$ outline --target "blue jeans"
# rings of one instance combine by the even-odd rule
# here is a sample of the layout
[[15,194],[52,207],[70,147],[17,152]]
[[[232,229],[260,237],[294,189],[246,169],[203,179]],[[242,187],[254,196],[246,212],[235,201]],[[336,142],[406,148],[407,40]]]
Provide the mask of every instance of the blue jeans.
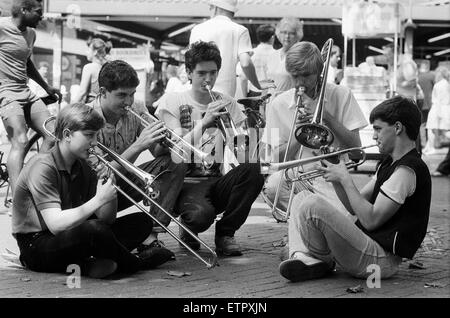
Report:
[[140,259],[130,252],[146,239],[151,232],[152,226],[151,219],[142,213],[134,213],[119,218],[110,226],[97,219],[90,219],[78,226],[61,232],[54,236],[49,230],[36,233],[22,234],[15,234],[20,250],[20,261],[29,269],[40,272],[65,272],[69,264],[76,264],[82,266],[85,259],[91,256],[101,258],[111,259],[117,263],[120,271],[130,273],[137,271],[140,267]]
[[194,233],[200,233],[206,231],[213,223],[217,215],[223,213],[222,217],[216,224],[216,237],[227,236],[234,236],[234,233],[245,223],[253,203],[259,194],[263,186],[264,179],[260,172],[260,167],[259,163],[244,163],[229,171],[226,175],[193,183],[185,182],[179,197],[177,204],[177,209],[180,213],[182,222]]
[[298,251],[319,259],[331,265],[334,261],[346,272],[353,276],[360,278],[367,278],[372,272],[367,272],[367,267],[372,264],[380,266],[381,278],[386,278],[395,274],[402,259],[384,250],[377,242],[373,240],[357,227],[351,219],[341,213],[321,195],[312,194],[302,199],[298,194],[294,199],[289,224],[289,256]]
[[[155,176],[161,175],[152,184],[153,188],[159,191],[159,196],[155,201],[160,205],[168,212],[172,215],[175,214],[173,210],[178,196],[182,188],[185,175],[187,168],[187,164],[177,164],[172,161],[170,155],[166,155],[155,158],[154,160],[139,165],[139,168]],[[117,181],[117,185],[135,200],[138,202],[144,199],[142,195],[119,177],[116,177]],[[168,226],[171,220],[169,216],[154,205],[154,204],[150,204],[149,212],[166,226]],[[122,194],[118,193],[118,211],[124,210],[132,205],[131,201],[126,198]],[[134,174],[128,172],[124,175],[142,189],[144,189],[142,180],[140,179]]]

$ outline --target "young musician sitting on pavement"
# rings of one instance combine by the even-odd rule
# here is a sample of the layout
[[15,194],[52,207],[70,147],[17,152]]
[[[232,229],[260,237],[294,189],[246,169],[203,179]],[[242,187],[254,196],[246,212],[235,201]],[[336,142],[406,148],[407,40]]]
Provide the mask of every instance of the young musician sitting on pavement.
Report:
[[427,166],[421,159],[415,145],[421,123],[421,113],[413,101],[404,97],[398,96],[381,103],[372,110],[370,117],[374,132],[373,138],[377,143],[380,153],[388,155],[379,167],[375,176],[359,191],[356,187],[343,161],[337,164],[332,164],[324,160],[324,166],[317,168],[323,172],[325,181],[332,183],[338,196],[349,212],[358,218],[356,223],[337,211],[336,207],[322,197],[313,194],[301,201],[294,199],[292,212],[289,221],[289,259],[282,262],[279,269],[282,276],[293,282],[317,278],[325,275],[333,269],[335,263],[350,275],[361,278],[366,278],[374,271],[368,270],[368,266],[374,264],[380,267],[381,278],[388,278],[396,273],[403,258],[412,259],[425,236],[428,222],[431,197],[431,178]]
[[[320,51],[316,45],[310,42],[303,41],[294,44],[286,54],[286,69],[291,75],[295,83],[295,87],[279,95],[268,105],[266,115],[266,125],[263,136],[262,141],[269,146],[271,160],[275,162],[282,162],[287,151],[287,161],[296,159],[301,145],[294,137],[288,149],[288,142],[292,127],[292,123],[298,100],[298,89],[303,86],[304,90],[301,99],[301,112],[312,117],[317,107],[320,89],[320,76],[325,64]],[[367,122],[354,96],[349,88],[331,83],[326,83],[323,102],[323,124],[329,128],[334,136],[333,147],[346,148],[361,146],[359,130],[366,126]],[[280,182],[280,178],[283,178],[281,185],[277,207],[283,211],[287,210],[291,190],[291,186],[284,178],[284,170],[267,177],[264,193],[272,204],[276,195],[277,188]],[[335,196],[332,187],[321,180],[313,180],[312,184],[302,183],[311,191],[328,196]],[[310,157],[314,155],[310,148],[304,147],[301,158]],[[303,188],[297,181],[294,185],[294,194],[301,192]],[[302,122],[312,121],[310,119],[297,120],[296,126]],[[277,220],[281,218],[275,209],[274,216]]]
[[42,272],[66,272],[68,265],[77,264],[81,267],[81,274],[96,278],[103,278],[117,271],[132,273],[142,269],[148,269],[163,264],[167,259],[167,251],[163,249],[155,249],[135,255],[130,252],[140,244],[151,232],[152,224],[151,219],[139,212],[116,219],[117,205],[116,191],[113,185],[113,177],[108,177],[108,169],[100,164],[91,169],[85,160],[89,157],[89,149],[97,144],[97,133],[104,125],[104,119],[90,107],[84,104],[74,104],[61,110],[57,118],[55,135],[59,140],[50,152],[33,157],[23,169],[19,176],[13,202],[12,231],[20,249],[20,262],[30,270]]
[[[106,123],[98,135],[98,141],[131,163],[135,162],[141,154],[153,155],[154,160],[150,160],[138,166],[141,170],[158,177],[152,184],[153,190],[159,193],[155,201],[163,207],[168,213],[172,214],[175,203],[183,184],[186,168],[184,164],[177,164],[172,161],[168,148],[161,143],[164,137],[165,129],[161,121],[151,122],[148,111],[144,105],[133,101],[139,81],[136,71],[130,64],[120,60],[106,62],[101,68],[98,79],[100,88],[100,93],[90,105],[104,118]],[[138,249],[139,251],[155,247],[165,248],[164,243],[156,238],[158,233],[162,231],[159,226],[154,226],[154,230]],[[142,195],[123,180],[118,178],[118,185],[137,202],[143,199]],[[171,218],[150,202],[150,211],[164,226],[168,226]],[[144,188],[142,180],[132,173],[124,169],[114,161],[114,166],[123,172],[127,178]],[[131,206],[131,202],[119,193],[118,198],[118,212]],[[150,123],[146,128],[142,120],[127,110],[128,107],[144,119]],[[174,260],[174,254],[168,250],[171,255]]]
[[[216,164],[209,168],[202,165],[198,159],[190,164],[186,175],[193,178],[193,183],[185,182],[177,203],[177,210],[181,215],[181,221],[193,232],[197,234],[205,231],[214,223],[216,216],[223,213],[222,218],[216,222],[215,241],[217,253],[229,256],[237,256],[242,255],[241,247],[234,238],[235,232],[245,223],[252,205],[263,187],[263,180],[258,163],[241,163],[226,173],[220,168],[223,158],[219,155],[224,153],[224,143],[219,130],[216,126],[216,120],[221,116],[230,117],[238,128],[243,124],[246,118],[232,97],[213,91],[209,93],[206,83],[212,90],[221,66],[221,56],[218,47],[212,42],[205,42],[199,41],[192,44],[185,55],[186,68],[193,87],[187,92],[165,94],[161,99],[159,106],[156,112],[159,118],[163,120],[169,128],[182,135],[185,140],[205,152],[210,153],[216,152]],[[200,244],[189,236],[183,229],[180,236],[190,247],[196,250],[200,249]]]

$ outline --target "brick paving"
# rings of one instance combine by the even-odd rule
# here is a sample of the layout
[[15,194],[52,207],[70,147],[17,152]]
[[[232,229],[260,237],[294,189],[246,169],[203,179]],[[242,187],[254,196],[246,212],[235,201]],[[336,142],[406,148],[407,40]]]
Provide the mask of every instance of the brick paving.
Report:
[[[176,255],[178,260],[164,264],[158,269],[140,272],[128,277],[116,276],[106,280],[98,280],[81,277],[81,288],[69,288],[67,283],[68,275],[61,274],[34,273],[0,259],[0,297],[10,298],[14,297],[72,298],[108,297],[191,298],[297,298],[301,297],[352,298],[443,297],[450,298],[450,238],[449,234],[450,206],[450,178],[433,178],[433,190],[430,220],[427,235],[414,260],[403,261],[399,272],[395,277],[381,282],[381,288],[367,288],[366,281],[350,277],[338,269],[331,275],[322,279],[298,283],[290,283],[280,276],[278,271],[279,255],[282,249],[280,243],[287,234],[287,225],[274,221],[267,206],[260,197],[254,204],[248,220],[236,235],[244,250],[244,256],[219,259],[220,266],[208,270],[206,266],[188,252],[180,247],[176,241],[166,233],[159,236]],[[16,252],[18,248],[10,233],[10,219],[3,205],[0,209],[0,252],[6,248]],[[214,232],[212,228],[199,236],[210,246],[213,246]],[[432,170],[442,158],[441,154],[426,159]],[[348,293],[347,288],[359,286],[363,287],[363,293]],[[188,272],[188,276],[178,277],[169,275],[168,271]],[[367,181],[368,175],[356,175],[357,183],[362,184]],[[423,269],[408,268],[412,262],[421,262]],[[2,205],[5,191],[4,187],[0,191],[0,201]],[[208,254],[203,248],[199,253],[208,258]],[[176,234],[177,229],[171,225]]]

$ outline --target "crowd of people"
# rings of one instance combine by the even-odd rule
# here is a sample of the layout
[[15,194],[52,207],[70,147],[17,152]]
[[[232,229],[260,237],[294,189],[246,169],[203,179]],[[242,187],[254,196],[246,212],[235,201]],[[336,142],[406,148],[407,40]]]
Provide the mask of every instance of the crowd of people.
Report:
[[[79,91],[73,103],[61,109],[52,125],[45,132],[42,124],[51,116],[43,102],[27,85],[28,78],[33,79],[50,96],[62,97],[60,92],[49,86],[36,69],[30,57],[35,37],[34,29],[42,17],[42,0],[21,0],[14,3],[12,17],[0,18],[0,113],[11,140],[8,168],[13,194],[12,231],[20,250],[20,261],[27,269],[43,272],[64,272],[69,264],[79,264],[82,275],[100,278],[119,272],[130,274],[160,266],[177,258],[158,237],[176,217],[182,223],[178,239],[195,252],[201,248],[198,237],[215,223],[215,252],[224,257],[239,257],[244,251],[234,236],[248,218],[252,205],[261,192],[281,210],[291,209],[288,221],[288,256],[279,266],[280,275],[293,282],[322,277],[338,266],[352,276],[366,278],[370,273],[366,269],[369,264],[380,265],[383,279],[395,274],[403,258],[413,258],[426,234],[431,200],[431,180],[430,173],[416,146],[422,119],[421,111],[413,99],[399,95],[387,99],[372,109],[369,120],[373,128],[373,138],[382,154],[386,155],[372,179],[360,191],[355,185],[342,157],[337,162],[321,161],[322,178],[296,184],[292,190],[283,171],[267,176],[261,174],[261,161],[248,161],[247,142],[234,137],[245,136],[246,117],[235,97],[237,84],[236,67],[239,63],[245,77],[251,84],[248,91],[257,96],[268,91],[273,93],[264,115],[267,120],[262,139],[268,150],[264,161],[268,164],[315,156],[317,151],[304,146],[295,137],[289,142],[291,122],[305,123],[323,102],[323,125],[334,135],[327,149],[361,147],[360,132],[368,123],[350,89],[340,84],[341,76],[337,66],[341,49],[333,46],[327,84],[323,79],[324,62],[319,48],[313,42],[303,41],[303,23],[298,18],[282,18],[276,28],[266,26],[258,28],[258,37],[262,44],[253,52],[249,32],[245,27],[233,21],[238,0],[209,0],[211,18],[193,28],[183,64],[178,69],[168,68],[171,75],[166,91],[159,101],[154,120],[146,107],[133,99],[140,81],[133,67],[127,61],[106,59],[109,47],[103,40],[89,42],[89,52],[92,62],[84,67]],[[442,115],[450,106],[442,95],[448,88],[448,73],[438,68],[427,125],[428,129],[443,129],[449,123]],[[41,153],[34,157],[23,168],[26,124],[46,137]],[[117,213],[134,205],[133,201],[149,201],[148,213],[138,212],[117,217]],[[135,169],[156,177],[151,184],[134,173]],[[151,154],[152,159],[134,167],[140,154]],[[186,151],[180,160],[178,151],[169,142],[169,138]],[[445,163],[437,169],[442,174],[448,174],[448,154]],[[146,196],[132,187],[122,175],[147,192]],[[270,48],[276,35],[282,46],[277,50]],[[118,162],[117,156],[135,168],[131,171]],[[277,185],[281,185],[280,200],[275,204]],[[204,154],[214,158],[214,163],[206,164]],[[304,117],[293,118],[298,107]]]

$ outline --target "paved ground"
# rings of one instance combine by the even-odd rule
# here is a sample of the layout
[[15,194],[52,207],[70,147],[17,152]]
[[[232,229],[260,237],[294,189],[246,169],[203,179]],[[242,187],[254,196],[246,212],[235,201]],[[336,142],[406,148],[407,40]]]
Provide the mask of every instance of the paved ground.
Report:
[[[127,297],[220,298],[296,298],[301,297],[352,298],[441,297],[450,298],[450,246],[449,242],[450,198],[450,178],[433,178],[433,189],[431,213],[427,236],[414,260],[403,262],[400,272],[393,278],[381,282],[380,288],[368,288],[366,281],[352,278],[338,270],[328,277],[323,279],[299,283],[290,283],[280,276],[278,271],[279,259],[283,237],[287,235],[287,225],[276,222],[271,216],[268,208],[260,198],[254,204],[248,220],[236,235],[244,250],[244,256],[235,258],[221,258],[219,267],[208,270],[204,264],[184,250],[179,247],[177,242],[167,234],[160,236],[176,254],[177,260],[166,264],[155,270],[140,272],[130,277],[116,277],[106,280],[98,280],[81,277],[80,288],[68,288],[77,282],[64,274],[52,274],[36,273],[26,270],[0,259],[0,297],[43,297],[47,298],[66,297]],[[10,233],[10,218],[2,204],[5,191],[4,187],[1,191],[0,228],[0,252],[7,248],[17,253],[18,248]],[[425,158],[432,170],[443,157],[441,153]],[[200,235],[209,245],[213,246],[213,229]],[[362,185],[367,179],[368,175],[356,175],[357,183]],[[346,289],[359,286],[364,289],[358,293],[350,293]],[[169,270],[189,274],[182,277],[169,275]],[[421,269],[410,267],[411,263],[421,262]],[[203,249],[199,252],[207,258],[207,252]]]

